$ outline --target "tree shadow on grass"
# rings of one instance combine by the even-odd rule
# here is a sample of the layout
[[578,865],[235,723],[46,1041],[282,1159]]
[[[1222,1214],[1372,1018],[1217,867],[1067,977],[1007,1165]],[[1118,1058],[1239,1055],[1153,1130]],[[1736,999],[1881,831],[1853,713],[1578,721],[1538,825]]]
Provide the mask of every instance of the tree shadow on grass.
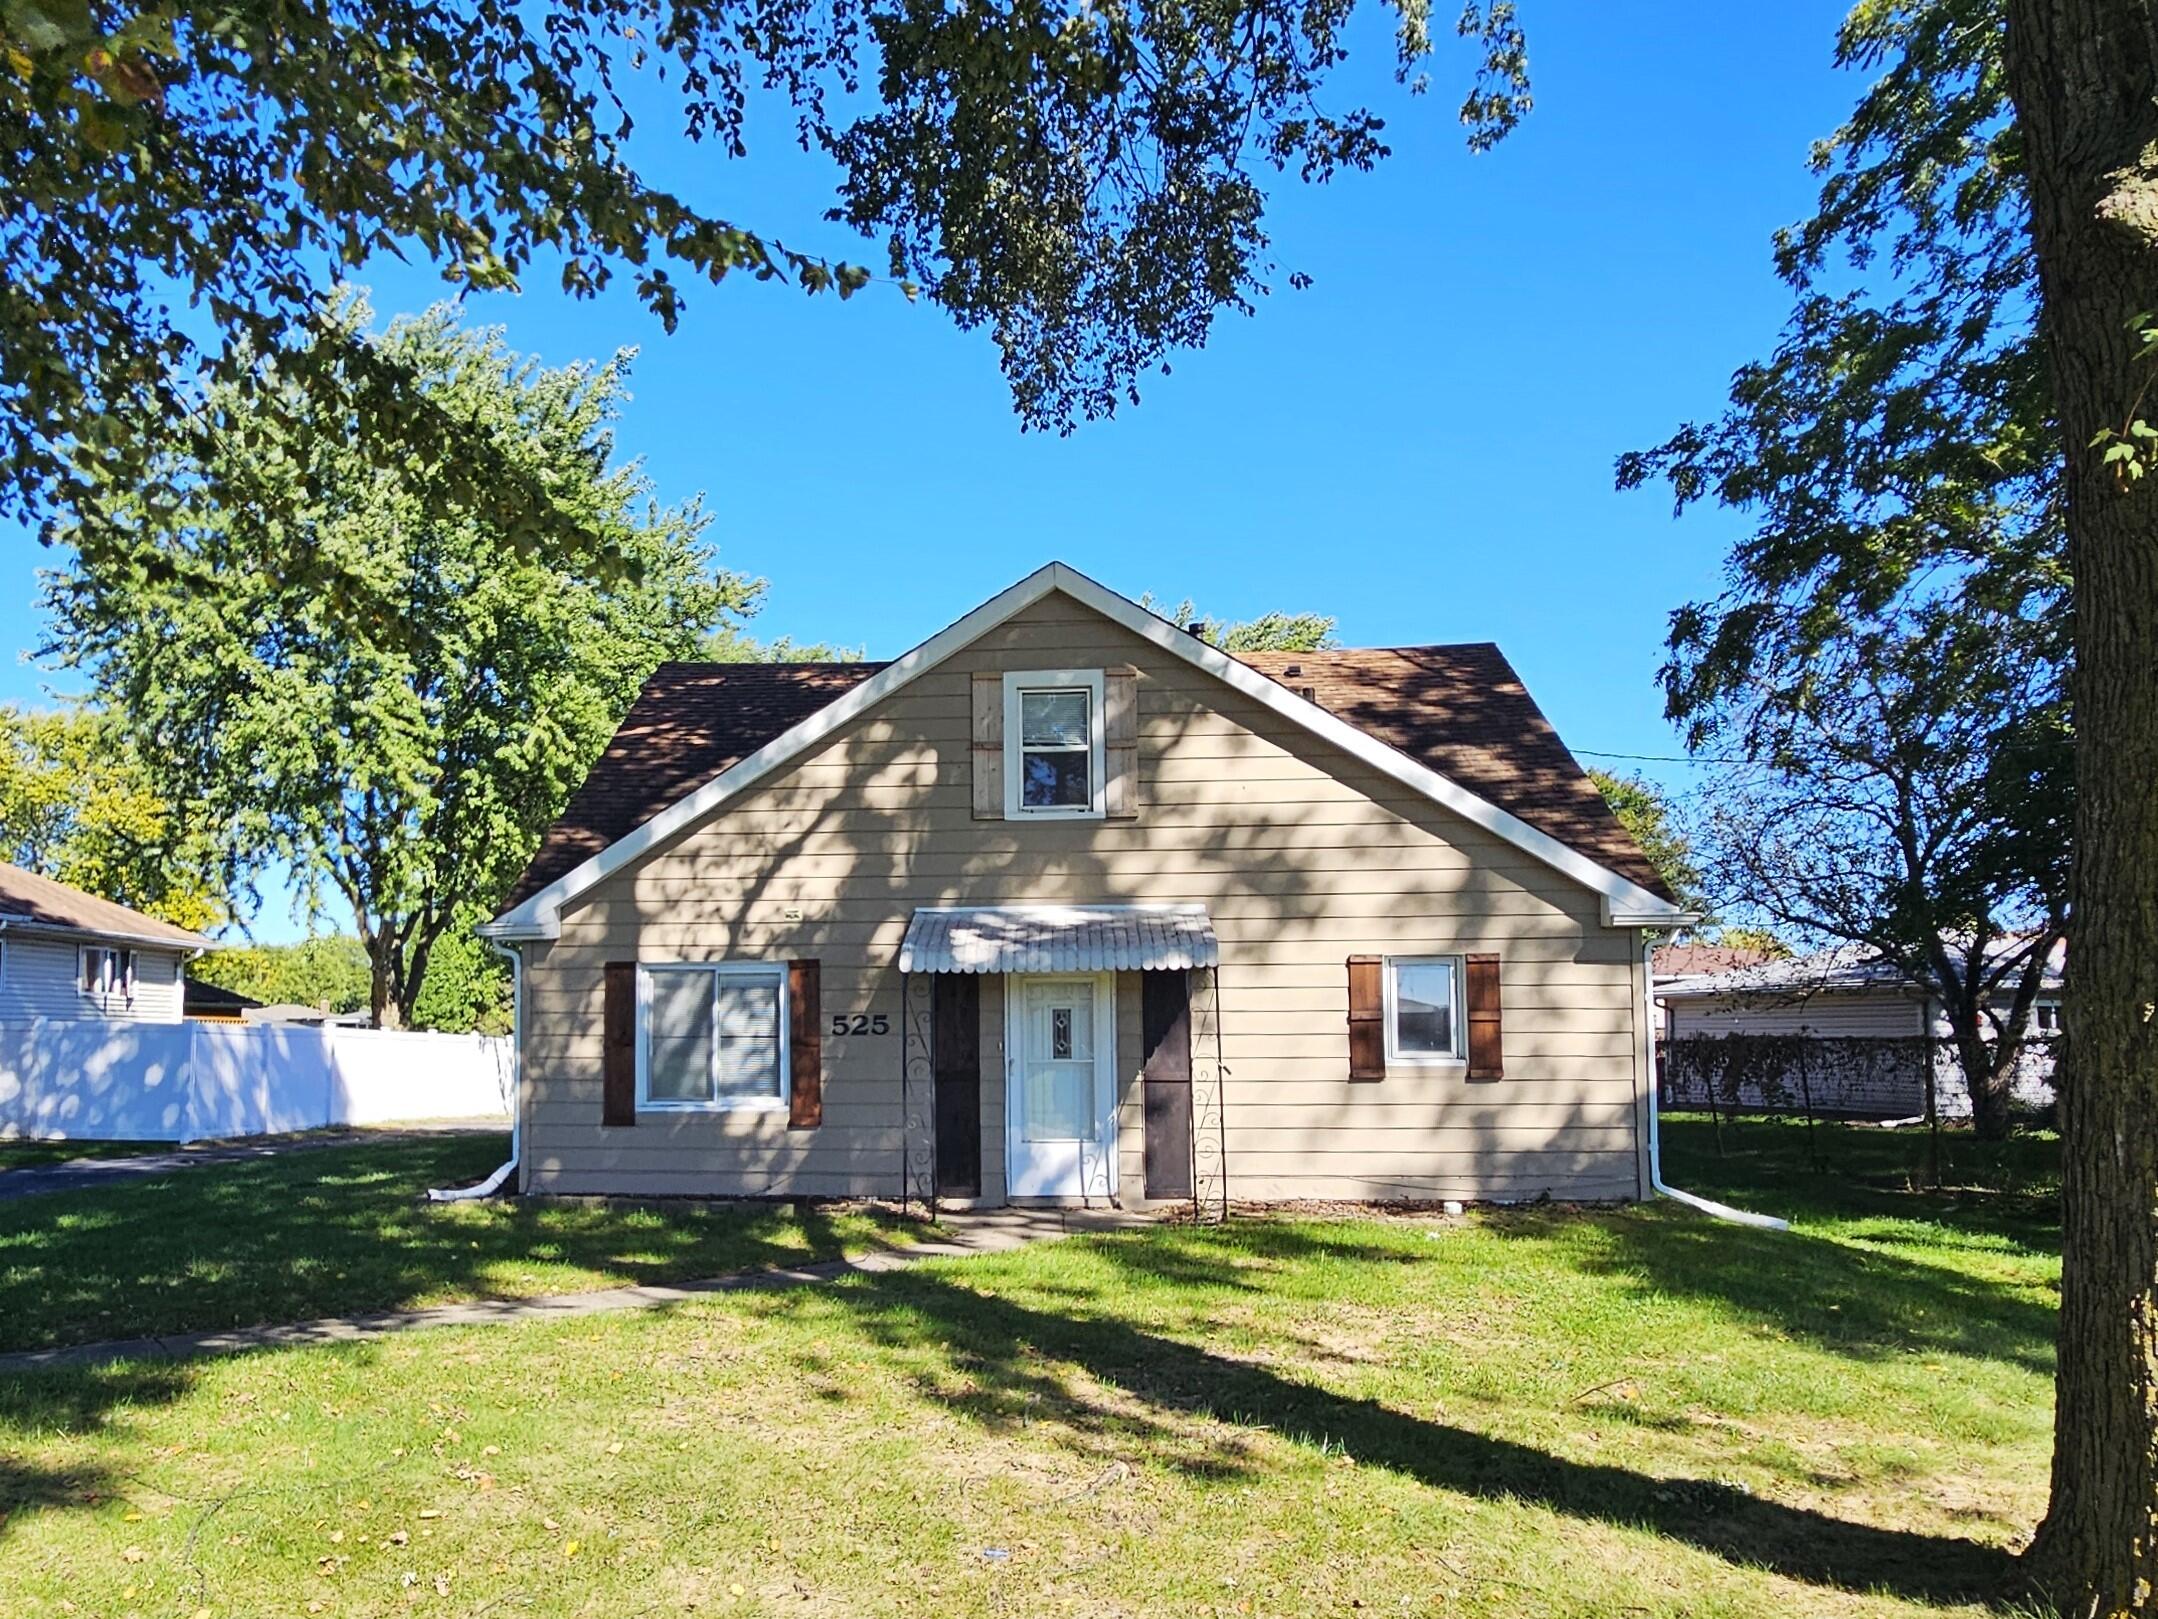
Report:
[[1505,1238],[1561,1244],[1571,1265],[1588,1274],[1616,1277],[1647,1296],[1695,1299],[1838,1354],[1866,1360],[1913,1354],[1952,1355],[2007,1364],[2051,1376],[2058,1307],[2043,1290],[1798,1231],[1774,1232],[1722,1223],[1690,1211],[1663,1206],[1612,1213],[1568,1210],[1509,1212],[1487,1217],[1484,1228]]
[[175,1402],[194,1384],[193,1375],[183,1366],[129,1364],[0,1379],[0,1539],[27,1511],[94,1506],[99,1500],[123,1493],[131,1481],[100,1461],[83,1461],[55,1467],[32,1462],[23,1454],[20,1437],[77,1436],[104,1432],[114,1411]]
[[[1049,1415],[1109,1449],[1144,1443],[1151,1458],[1199,1479],[1249,1478],[1259,1465],[1238,1438],[1196,1440],[1184,1418],[1209,1416],[1233,1427],[1336,1449],[1363,1466],[1384,1468],[1433,1487],[1487,1500],[1520,1501],[1585,1520],[1655,1532],[1729,1560],[1818,1585],[1854,1591],[1884,1590],[1927,1601],[1973,1600],[2002,1589],[2013,1564],[2007,1553],[1968,1540],[1871,1526],[1768,1500],[1711,1480],[1661,1478],[1606,1464],[1582,1462],[1294,1380],[1277,1370],[1148,1331],[1120,1316],[1042,1311],[933,1269],[885,1275],[829,1294],[875,1342],[929,1360],[917,1374],[926,1396],[986,1427],[1008,1426]],[[1081,1387],[1074,1372],[1103,1387],[1100,1395]]]
[[547,1279],[526,1277],[545,1265],[572,1266],[598,1278],[575,1286],[667,1282],[838,1256],[850,1241],[907,1224],[889,1210],[861,1210],[842,1220],[831,1210],[784,1203],[603,1204],[539,1199],[438,1206],[424,1201],[425,1187],[471,1181],[499,1163],[507,1138],[479,1135],[341,1147],[177,1171],[168,1177],[0,1204],[0,1350],[31,1349],[108,1339],[289,1322],[459,1298],[514,1297],[548,1290]]

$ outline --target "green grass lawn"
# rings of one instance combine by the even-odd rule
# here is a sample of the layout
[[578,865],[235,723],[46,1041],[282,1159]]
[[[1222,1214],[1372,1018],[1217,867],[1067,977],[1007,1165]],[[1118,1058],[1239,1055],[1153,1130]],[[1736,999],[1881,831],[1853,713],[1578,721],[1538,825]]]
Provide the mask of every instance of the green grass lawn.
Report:
[[0,1610],[12,1615],[720,1615],[1123,1616],[1374,1614],[1751,1616],[1971,1614],[2043,1507],[2056,1263],[2052,1214],[2040,1195],[1897,1191],[1890,1144],[1845,1130],[1860,1184],[1809,1171],[1792,1132],[1762,1125],[1722,1160],[1685,1120],[1672,1127],[1671,1178],[1803,1218],[1788,1236],[1714,1223],[1676,1208],[1377,1219],[1282,1218],[1087,1237],[781,1294],[711,1296],[669,1310],[162,1366],[34,1374],[0,1388]]
[[598,1207],[568,1202],[427,1204],[426,1187],[471,1183],[503,1160],[507,1135],[469,1134],[316,1148],[253,1161],[191,1167],[155,1178],[0,1202],[0,1351],[195,1329],[251,1325],[483,1297],[515,1297],[694,1277],[857,1252],[904,1231],[896,1217],[868,1208],[818,1209],[769,1204]]

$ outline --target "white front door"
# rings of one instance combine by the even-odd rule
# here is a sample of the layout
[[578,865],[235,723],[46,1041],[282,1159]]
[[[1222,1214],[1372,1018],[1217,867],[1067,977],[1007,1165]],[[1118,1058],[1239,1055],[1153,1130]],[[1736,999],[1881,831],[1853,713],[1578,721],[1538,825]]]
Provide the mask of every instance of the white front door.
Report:
[[1006,1127],[1007,1190],[1010,1197],[1113,1196],[1115,1187],[1113,976],[1014,976],[1008,980],[1006,1032],[1007,1086]]

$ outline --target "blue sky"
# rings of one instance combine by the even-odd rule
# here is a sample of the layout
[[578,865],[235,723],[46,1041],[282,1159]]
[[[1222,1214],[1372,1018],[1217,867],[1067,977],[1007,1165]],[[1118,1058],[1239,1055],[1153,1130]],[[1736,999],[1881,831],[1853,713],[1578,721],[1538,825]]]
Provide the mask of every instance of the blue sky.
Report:
[[[1375,172],[1312,189],[1281,181],[1269,217],[1277,261],[1315,283],[1265,299],[1254,318],[1223,317],[1209,346],[1148,383],[1140,406],[1065,438],[1020,433],[988,339],[879,287],[845,303],[745,281],[691,290],[682,325],[670,338],[624,293],[573,303],[534,273],[524,293],[472,299],[468,318],[506,327],[512,346],[555,364],[638,346],[620,448],[643,458],[664,499],[705,493],[722,564],[771,581],[755,634],[832,640],[892,656],[1047,559],[1064,559],[1127,594],[1194,595],[1207,612],[1237,618],[1276,608],[1333,613],[1347,645],[1495,639],[1576,750],[1676,754],[1653,682],[1668,610],[1714,589],[1738,520],[1702,512],[1675,523],[1661,494],[1614,492],[1612,460],[1717,407],[1731,370],[1771,345],[1789,300],[1767,264],[1770,232],[1809,211],[1808,143],[1832,130],[1860,87],[1830,65],[1838,5],[1672,8],[1528,0],[1537,110],[1491,155],[1470,156],[1455,118],[1467,58],[1442,50],[1420,99],[1391,83],[1383,13],[1366,12],[1336,104],[1368,98],[1387,115],[1394,155]],[[786,119],[767,117],[739,165],[674,139],[661,120],[646,119],[636,155],[658,177],[748,226],[874,262],[878,256],[820,222],[830,174],[789,146]],[[18,534],[0,559],[0,647],[38,641],[33,575],[47,556]],[[363,275],[382,314],[421,307],[445,291],[427,272],[384,263]],[[33,699],[65,678],[12,662],[0,667],[0,698]],[[254,928],[265,939],[299,931],[273,897]],[[1685,766],[1637,766],[1680,785]]]

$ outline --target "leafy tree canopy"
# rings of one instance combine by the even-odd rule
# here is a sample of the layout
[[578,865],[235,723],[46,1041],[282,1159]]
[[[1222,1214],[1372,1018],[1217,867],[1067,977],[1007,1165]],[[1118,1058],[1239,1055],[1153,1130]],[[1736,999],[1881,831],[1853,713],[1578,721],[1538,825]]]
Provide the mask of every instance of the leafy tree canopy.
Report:
[[725,623],[716,627],[705,636],[698,653],[701,658],[717,662],[860,662],[866,657],[866,647],[849,648],[826,642],[798,642],[785,634],[768,642],[756,640],[735,623]]
[[120,724],[98,710],[79,706],[42,710],[0,705],[0,859],[193,930],[208,929],[227,919],[231,908],[214,850],[199,826],[177,811],[175,800],[162,793]]
[[[628,567],[597,569],[589,543],[519,547],[480,514],[443,518],[415,487],[426,471],[375,465],[342,420],[311,417],[303,388],[266,410],[250,389],[213,395],[215,466],[175,473],[189,499],[175,507],[116,508],[48,589],[60,657],[91,672],[113,709],[125,716],[163,791],[203,806],[232,870],[288,860],[317,905],[333,892],[349,905],[372,964],[371,1008],[380,1020],[412,1018],[442,939],[479,919],[512,881],[656,663],[690,654],[721,615],[754,604],[748,582],[713,570],[700,508],[658,508],[636,463],[617,463],[611,437],[629,357],[548,371],[505,350],[499,333],[463,331],[440,309],[392,324],[378,342],[445,409],[484,425],[498,454],[516,461]],[[348,612],[281,563],[301,551],[319,552],[395,615]],[[237,523],[220,495],[237,487],[254,491],[251,519]],[[365,306],[348,302],[337,313],[347,336],[364,329]]]
[[1767,928],[1743,925],[1723,925],[1709,930],[1710,942],[1727,948],[1758,952],[1769,959],[1787,959],[1795,955],[1792,947],[1782,936]]
[[314,936],[288,944],[235,946],[212,952],[189,964],[188,976],[232,990],[266,1004],[306,1005],[342,1014],[365,1009],[369,1004],[371,972],[367,948],[358,937],[346,933]]
[[1837,63],[1873,76],[1851,117],[1813,155],[1822,183],[1815,215],[1777,235],[1774,261],[1795,302],[1776,352],[1736,373],[1722,417],[1684,426],[1660,447],[1620,457],[1621,487],[1663,479],[1681,511],[1706,498],[1747,514],[1754,530],[1730,555],[1726,594],[1674,613],[1664,683],[1670,712],[1695,746],[1732,743],[1724,722],[1733,709],[1748,711],[1755,682],[1771,681],[1787,708],[1807,699],[1810,654],[1842,638],[1867,634],[1913,603],[2053,625],[2054,637],[2025,637],[2035,655],[2065,660],[2068,586],[2059,444],[2035,336],[2036,284],[2019,153],[2003,73],[1999,0],[1915,0],[1915,4],[1856,6],[1838,34]]
[[1698,912],[1705,910],[1701,877],[1691,843],[1669,794],[1658,784],[1637,773],[1622,774],[1592,767],[1587,772],[1621,823],[1686,909]]
[[[1343,55],[1350,0],[1317,5],[949,6],[934,0],[725,0],[685,7],[640,0],[583,0],[537,9],[500,0],[336,0],[309,8],[242,0],[212,8],[138,7],[115,0],[10,0],[0,8],[0,145],[12,158],[0,218],[0,508],[39,517],[121,497],[185,503],[177,468],[214,481],[229,469],[211,441],[222,412],[345,418],[375,462],[419,460],[444,510],[478,509],[513,544],[593,538],[555,488],[415,372],[406,354],[364,343],[325,294],[380,253],[427,257],[457,286],[508,289],[541,272],[583,297],[623,277],[667,330],[681,318],[695,286],[738,274],[848,295],[874,279],[871,267],[831,261],[648,180],[631,156],[632,107],[655,102],[714,157],[746,155],[753,94],[785,102],[796,138],[836,166],[834,219],[878,246],[877,274],[993,336],[1023,421],[1057,429],[1112,411],[1174,349],[1203,343],[1218,309],[1248,309],[1272,282],[1262,176],[1289,169],[1314,182],[1383,157],[1382,120],[1366,108],[1323,110],[1318,91]],[[1478,147],[1508,130],[1527,107],[1526,50],[1509,0],[1471,0],[1457,22],[1479,62],[1462,117]],[[1400,74],[1409,79],[1432,46],[1427,0],[1393,0]]]
[[1857,941],[1892,958],[1944,996],[1983,1117],[1995,1034],[1983,1014],[1986,958],[1962,947],[2015,934],[2032,947],[2011,951],[2001,982],[2021,984],[2064,925],[2072,795],[2068,717],[2070,589],[2060,443],[2036,334],[2037,286],[2022,160],[2004,73],[2000,0],[1917,0],[1855,7],[1838,36],[1838,63],[1871,76],[1851,118],[1814,152],[1821,185],[1815,215],[1777,236],[1774,260],[1795,301],[1776,352],[1735,375],[1724,415],[1619,461],[1622,488],[1663,479],[1681,511],[1705,499],[1745,513],[1753,530],[1730,554],[1724,594],[1674,611],[1661,683],[1689,746],[1748,762],[1710,790],[1709,862],[1726,891],[1716,898],[1818,938]]
[[1227,621],[1199,613],[1193,599],[1187,596],[1173,607],[1149,592],[1138,597],[1138,605],[1184,628],[1195,627],[1199,639],[1230,653],[1253,651],[1317,651],[1337,646],[1336,617],[1306,612],[1268,612],[1246,621]]
[[1810,939],[1859,945],[1929,988],[1942,1006],[1984,1131],[2007,1130],[2009,1078],[2051,953],[2066,924],[2069,871],[2072,753],[2057,665],[2030,654],[2021,620],[1983,618],[1937,604],[1848,635],[1813,655],[1806,702],[1785,706],[1774,683],[1742,713],[1729,704],[1717,717],[1743,736],[1758,764],[1726,771],[1706,789],[1701,854],[1718,908],[1761,918]]

